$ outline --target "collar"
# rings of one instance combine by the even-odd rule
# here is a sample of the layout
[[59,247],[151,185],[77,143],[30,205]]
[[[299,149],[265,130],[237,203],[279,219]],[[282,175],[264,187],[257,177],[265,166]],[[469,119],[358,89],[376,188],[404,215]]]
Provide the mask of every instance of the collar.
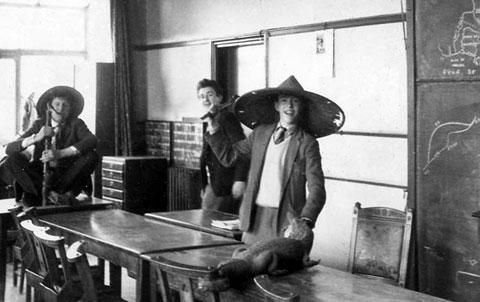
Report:
[[296,130],[298,128],[297,125],[289,125],[287,126],[281,125],[280,121],[276,126],[275,131],[280,127],[286,128],[287,129],[285,133],[286,137],[287,137],[293,134]]
[[59,126],[63,127],[65,126],[65,122],[63,123],[59,123],[52,119],[51,120],[51,126],[53,129],[57,129]]

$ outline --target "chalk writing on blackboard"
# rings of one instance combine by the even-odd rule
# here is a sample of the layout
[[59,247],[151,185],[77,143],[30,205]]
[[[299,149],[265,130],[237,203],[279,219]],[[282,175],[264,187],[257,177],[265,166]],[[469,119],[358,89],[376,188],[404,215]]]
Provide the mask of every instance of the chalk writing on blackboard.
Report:
[[[428,174],[429,172],[428,168],[433,162],[439,158],[441,154],[454,148],[458,145],[458,142],[452,140],[451,136],[455,134],[463,133],[471,129],[475,124],[480,123],[480,117],[475,116],[470,123],[453,122],[438,123],[430,136],[427,154],[427,162],[423,170],[424,174]],[[432,146],[435,135],[438,131],[446,127],[452,127],[456,130],[448,131],[445,136],[445,141],[441,148],[434,152],[432,152]]]
[[437,45],[442,57],[450,61],[450,67],[443,70],[444,75],[456,75],[460,74],[475,75],[477,70],[471,68],[467,68],[468,65],[480,66],[480,9],[476,9],[475,0],[472,0],[472,11],[464,11],[459,18],[453,37],[452,42],[447,45]]

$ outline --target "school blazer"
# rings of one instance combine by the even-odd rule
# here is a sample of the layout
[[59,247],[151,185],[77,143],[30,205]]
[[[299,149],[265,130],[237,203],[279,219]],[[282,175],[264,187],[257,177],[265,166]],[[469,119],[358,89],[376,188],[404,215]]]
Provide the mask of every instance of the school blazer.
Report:
[[[324,184],[324,176],[321,163],[321,157],[317,140],[305,131],[299,127],[292,135],[287,151],[283,175],[282,191],[282,197],[279,208],[279,215],[276,222],[276,231],[280,235],[282,226],[286,225],[286,213],[291,212],[297,217],[305,217],[315,222],[325,203],[326,195]],[[240,141],[233,145],[229,144],[221,130],[211,135],[207,134],[206,139],[222,164],[226,166],[231,166],[239,159],[250,160],[250,167],[247,186],[240,210],[240,228],[245,231],[249,231],[252,226],[255,203],[257,195],[266,152],[268,144],[277,124],[258,125],[246,140]],[[307,197],[306,184],[309,192]]]
[[[231,195],[233,183],[237,181],[246,181],[248,170],[248,163],[242,161],[237,163],[234,167],[228,168],[224,166],[220,163],[211,149],[208,143],[205,143],[205,137],[200,158],[200,169],[202,190],[206,187],[209,182],[214,192],[217,196],[222,196]],[[245,139],[242,127],[233,113],[223,110],[218,113],[218,120],[220,127],[227,136],[230,142],[233,143]],[[207,165],[210,173],[210,181],[207,176]]]
[[[83,154],[96,148],[97,144],[97,139],[93,133],[89,130],[84,121],[78,118],[74,118],[66,123],[62,129],[61,136],[58,140],[58,148],[61,149],[71,146],[75,146],[81,154]],[[34,134],[38,133],[45,124],[45,119],[36,119],[30,128],[16,140],[8,144],[5,151],[7,155],[23,151],[21,144],[24,138],[26,138]],[[39,160],[44,149],[44,141],[35,143],[35,149],[33,157],[34,160]]]

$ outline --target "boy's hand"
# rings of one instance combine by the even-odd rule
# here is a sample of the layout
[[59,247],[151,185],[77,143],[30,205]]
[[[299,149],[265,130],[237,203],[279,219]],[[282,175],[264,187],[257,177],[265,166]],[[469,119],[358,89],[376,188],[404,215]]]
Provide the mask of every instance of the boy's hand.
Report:
[[212,116],[207,114],[203,118],[202,116],[202,121],[207,122],[207,131],[211,134],[213,134],[218,131],[220,126],[218,122],[218,115],[216,116]]
[[52,137],[54,134],[53,128],[49,126],[43,126],[37,134],[35,134],[34,139],[35,142],[39,142],[48,137]]
[[242,181],[236,181],[233,183],[232,190],[232,195],[234,199],[241,199],[245,191],[246,186],[246,182]]
[[59,159],[61,156],[61,152],[58,150],[46,150],[42,152],[42,155],[40,159],[43,163],[49,162],[53,160]]

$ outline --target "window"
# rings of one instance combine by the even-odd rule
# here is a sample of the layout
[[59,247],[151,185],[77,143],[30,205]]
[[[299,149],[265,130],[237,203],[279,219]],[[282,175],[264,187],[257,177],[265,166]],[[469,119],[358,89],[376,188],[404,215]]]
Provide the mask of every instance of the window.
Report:
[[4,59],[0,58],[0,70],[2,71],[0,74],[0,102],[2,109],[0,112],[0,119],[2,122],[0,129],[0,142],[3,146],[7,141],[8,137],[12,137],[10,134],[15,132],[15,119],[12,119],[12,116],[15,116],[16,109],[15,96],[15,61],[12,59]]
[[[95,79],[95,64],[100,61],[105,62],[112,62],[110,31],[110,13],[109,0],[0,0],[0,70],[2,70],[0,88],[0,106],[5,109],[0,115],[8,115],[8,118],[3,118],[0,133],[0,141],[2,145],[23,132],[22,120],[25,113],[24,104],[27,98],[32,95],[35,102],[42,93],[53,86],[60,85],[72,86],[76,88],[90,101],[86,96],[94,96],[95,82],[88,85],[79,85],[78,80],[88,78]],[[94,131],[95,111],[95,106],[86,106],[82,115],[90,128]],[[85,76],[85,72],[91,73]],[[10,118],[15,115],[15,119]]]
[[0,6],[0,28],[6,29],[0,32],[0,49],[33,49],[56,50],[69,50],[84,51],[85,47],[86,33],[85,34],[86,9],[70,8],[54,8],[30,7]]

